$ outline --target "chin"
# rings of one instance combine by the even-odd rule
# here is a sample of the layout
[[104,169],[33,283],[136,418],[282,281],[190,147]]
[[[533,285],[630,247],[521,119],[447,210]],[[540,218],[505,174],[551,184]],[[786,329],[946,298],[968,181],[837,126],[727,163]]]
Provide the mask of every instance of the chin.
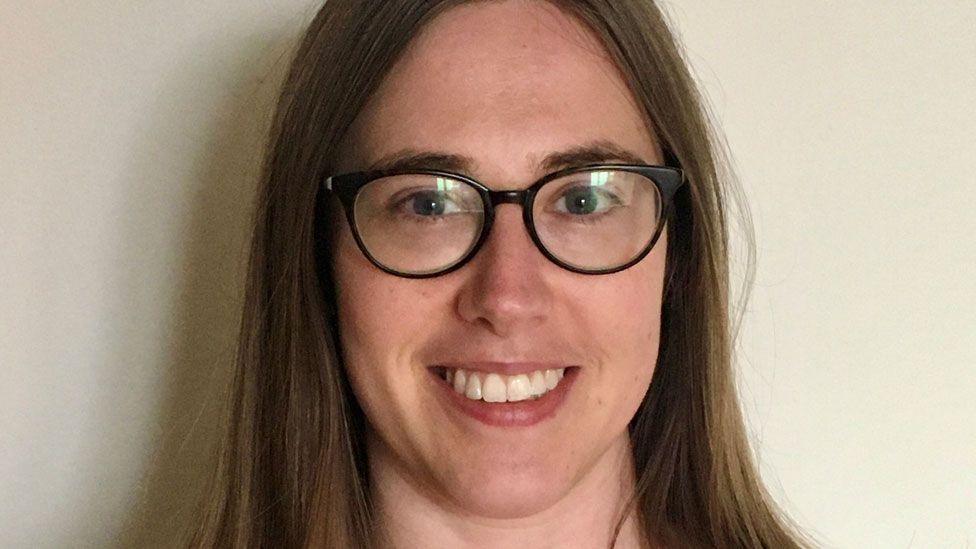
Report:
[[463,478],[458,483],[457,479],[444,488],[465,512],[482,517],[496,519],[513,519],[535,515],[553,506],[566,495],[572,485],[572,479],[567,475],[565,466],[520,467],[518,471],[497,463],[483,467],[472,467],[461,465]]

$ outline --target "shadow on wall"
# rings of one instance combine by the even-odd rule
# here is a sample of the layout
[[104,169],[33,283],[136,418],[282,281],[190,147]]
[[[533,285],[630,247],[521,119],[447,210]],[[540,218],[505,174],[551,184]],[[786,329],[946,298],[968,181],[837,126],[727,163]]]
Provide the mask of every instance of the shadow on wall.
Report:
[[[154,192],[151,185],[181,182],[189,201],[184,226],[171,228],[181,234],[172,275],[176,289],[174,303],[157,305],[170,308],[168,331],[163,329],[160,356],[166,357],[158,386],[163,388],[154,419],[148,459],[130,509],[114,539],[117,547],[173,547],[194,520],[199,500],[213,465],[236,351],[252,211],[265,141],[280,84],[301,29],[288,36],[255,33],[252,40],[238,40],[215,52],[211,43],[207,54],[175,63],[176,73],[161,77],[162,87],[140,130],[153,137],[158,129],[172,130],[172,121],[184,116],[213,123],[210,131],[191,129],[204,138],[192,142],[197,151],[186,145],[172,147],[194,157],[179,166],[191,172],[144,178],[154,170],[165,169],[151,150],[134,150],[132,194],[126,197],[125,212],[145,212]],[[219,94],[208,108],[199,104],[206,88],[213,84]],[[120,287],[129,288],[140,284],[133,274],[125,274]],[[138,257],[119,256],[120,273]],[[123,226],[139,226],[137,213],[120,221]],[[177,142],[184,136],[162,135],[158,138]],[[112,363],[124,364],[133,357],[117,356]],[[155,140],[143,139],[144,149]]]

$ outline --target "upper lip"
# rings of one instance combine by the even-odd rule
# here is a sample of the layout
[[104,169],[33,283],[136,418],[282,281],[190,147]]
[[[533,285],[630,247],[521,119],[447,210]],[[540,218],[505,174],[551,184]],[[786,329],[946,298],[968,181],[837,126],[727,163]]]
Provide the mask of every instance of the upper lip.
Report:
[[443,367],[455,369],[463,369],[467,371],[477,371],[487,373],[496,373],[506,375],[515,375],[528,373],[539,370],[566,368],[573,366],[572,364],[552,362],[536,361],[494,361],[472,360],[470,361],[460,360],[435,363],[432,367]]

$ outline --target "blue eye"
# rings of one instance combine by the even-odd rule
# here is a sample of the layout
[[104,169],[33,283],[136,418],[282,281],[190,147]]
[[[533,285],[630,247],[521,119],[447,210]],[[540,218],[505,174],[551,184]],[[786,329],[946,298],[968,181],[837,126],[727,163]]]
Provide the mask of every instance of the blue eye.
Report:
[[389,208],[389,214],[404,221],[425,222],[436,222],[455,217],[461,214],[477,213],[481,209],[475,205],[465,204],[470,201],[454,192],[447,192],[434,189],[415,189],[408,192],[400,193],[400,197],[393,200]]
[[571,190],[563,196],[564,205],[567,211],[574,214],[589,214],[596,210],[599,199],[595,192],[590,189],[577,187]]
[[567,190],[559,199],[556,204],[556,212],[577,216],[587,216],[596,212],[602,213],[621,203],[619,199],[612,193],[602,188],[587,185],[573,187]]
[[447,207],[444,196],[437,192],[433,191],[424,191],[413,194],[405,200],[412,202],[411,203],[413,213],[422,216],[439,215],[443,215]]

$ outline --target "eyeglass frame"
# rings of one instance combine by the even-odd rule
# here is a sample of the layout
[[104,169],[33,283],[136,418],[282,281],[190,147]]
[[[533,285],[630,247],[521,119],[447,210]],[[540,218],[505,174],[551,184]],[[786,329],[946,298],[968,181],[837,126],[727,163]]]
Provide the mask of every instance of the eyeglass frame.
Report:
[[[334,194],[340,201],[354,238],[360,250],[372,264],[384,272],[400,277],[414,279],[430,278],[447,274],[461,268],[473,258],[487,239],[494,220],[496,206],[508,203],[521,205],[523,222],[532,240],[543,255],[557,265],[572,272],[591,275],[611,274],[627,269],[642,260],[655,246],[666,222],[671,217],[674,204],[674,196],[685,182],[684,171],[680,168],[661,165],[596,163],[566,168],[544,175],[527,188],[520,190],[493,190],[473,178],[446,170],[409,169],[375,170],[344,173],[323,178],[318,187]],[[447,178],[468,184],[478,192],[484,207],[484,217],[478,239],[466,254],[449,267],[429,273],[405,273],[385,266],[372,255],[362,240],[355,219],[355,201],[360,191],[368,184],[378,179],[398,175],[429,175]],[[649,243],[635,258],[620,266],[607,269],[595,270],[580,269],[561,260],[549,251],[540,239],[536,230],[532,211],[535,198],[539,190],[550,181],[573,174],[600,170],[615,170],[639,174],[654,184],[662,201],[661,214]],[[318,192],[319,200],[324,200],[325,193]]]

